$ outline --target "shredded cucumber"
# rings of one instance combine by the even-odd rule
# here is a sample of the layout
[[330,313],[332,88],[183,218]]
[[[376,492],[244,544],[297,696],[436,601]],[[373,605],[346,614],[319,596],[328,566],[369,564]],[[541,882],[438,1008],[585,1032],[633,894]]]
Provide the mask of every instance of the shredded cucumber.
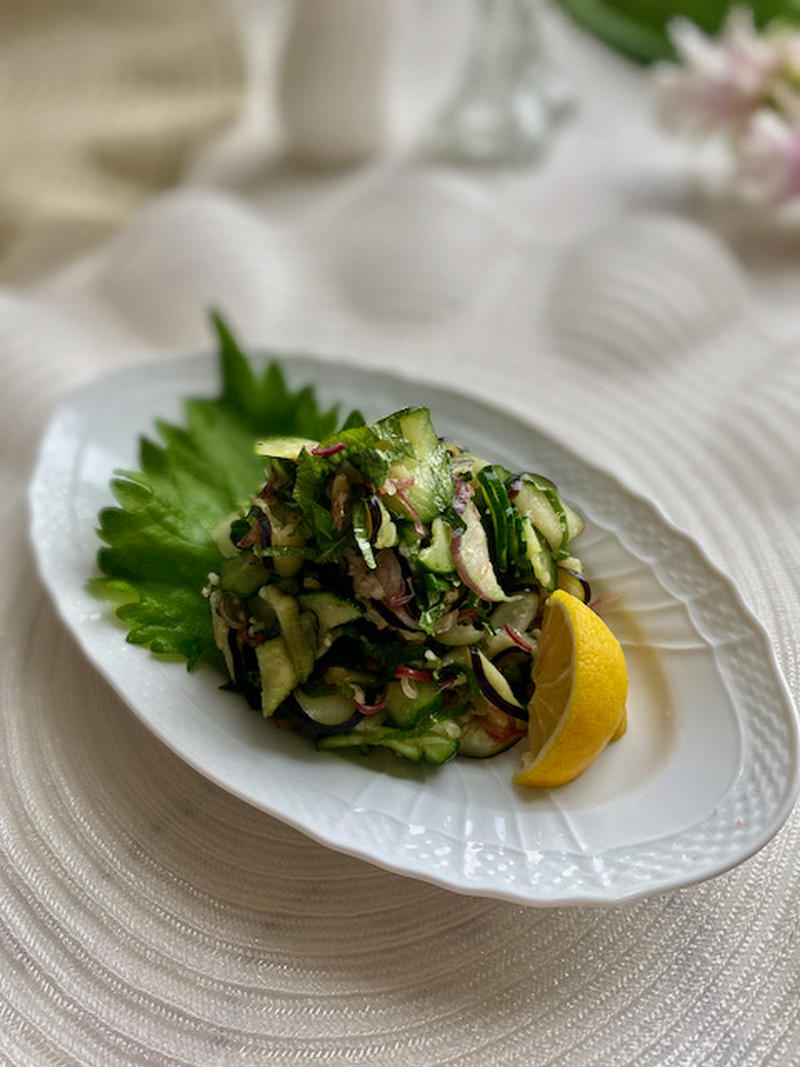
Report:
[[555,588],[588,589],[570,544],[583,522],[550,481],[537,474],[515,474],[440,440],[426,408],[409,408],[369,425],[352,425],[318,442],[299,438],[263,439],[256,446],[265,463],[265,484],[255,487],[250,508],[229,520],[230,534],[217,531],[217,541],[225,550],[211,602],[215,637],[234,683],[240,688],[259,682],[261,712],[305,733],[324,751],[386,749],[407,760],[441,765],[458,754],[483,759],[509,748],[525,734],[537,629],[545,599]]

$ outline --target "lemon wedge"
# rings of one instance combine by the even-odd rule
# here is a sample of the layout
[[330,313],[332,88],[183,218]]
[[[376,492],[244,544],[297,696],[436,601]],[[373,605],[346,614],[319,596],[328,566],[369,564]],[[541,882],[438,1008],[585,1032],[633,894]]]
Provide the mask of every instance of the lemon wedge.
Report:
[[615,740],[625,732],[628,679],[624,656],[618,641],[600,617],[580,600],[562,590],[555,590],[547,600],[533,673],[535,689],[529,708],[529,751],[513,780],[518,785],[534,787],[553,787],[567,783],[582,774],[611,740]]

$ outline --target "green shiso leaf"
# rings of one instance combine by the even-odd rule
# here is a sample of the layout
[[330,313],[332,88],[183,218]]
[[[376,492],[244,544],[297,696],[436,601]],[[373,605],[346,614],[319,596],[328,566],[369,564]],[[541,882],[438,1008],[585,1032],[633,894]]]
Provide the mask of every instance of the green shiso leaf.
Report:
[[[202,657],[217,659],[207,602],[202,593],[210,572],[218,570],[220,559],[213,532],[225,517],[242,508],[264,480],[264,459],[252,453],[255,440],[272,435],[297,435],[319,440],[329,437],[338,425],[338,407],[322,409],[311,386],[290,391],[279,363],[272,361],[259,375],[219,314],[211,315],[218,342],[221,390],[217,397],[186,400],[183,426],[157,421],[154,436],[140,438],[139,471],[118,471],[110,486],[119,505],[101,510],[97,532],[103,544],[96,557],[103,576],[92,580],[90,586],[105,596],[126,601],[116,612],[128,628],[127,641],[148,646],[155,653],[183,656],[191,667]],[[360,413],[352,412],[344,424],[354,428],[364,423]]]
[[346,450],[324,457],[303,451],[299,457],[293,495],[293,502],[302,515],[307,534],[315,541],[322,559],[334,559],[348,548],[349,540],[336,527],[331,515],[329,502],[324,495],[325,486],[331,473],[341,467],[355,465],[374,487],[383,483],[394,453],[386,450],[372,427],[353,422],[353,415],[342,430],[321,441],[321,445],[346,444]]

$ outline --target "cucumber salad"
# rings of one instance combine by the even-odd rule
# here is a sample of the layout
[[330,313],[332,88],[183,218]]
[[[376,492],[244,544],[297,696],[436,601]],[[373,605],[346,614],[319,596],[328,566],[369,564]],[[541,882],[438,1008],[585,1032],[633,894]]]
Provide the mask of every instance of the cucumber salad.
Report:
[[227,517],[214,534],[221,558],[205,589],[217,643],[234,687],[263,715],[306,735],[322,749],[388,749],[410,761],[443,764],[456,755],[483,758],[502,752],[527,735],[533,663],[544,601],[558,587],[588,602],[591,592],[570,543],[583,529],[583,519],[562,500],[553,482],[535,473],[514,473],[437,436],[427,408],[407,408],[369,425],[347,425],[329,439],[271,438],[258,444],[266,475],[245,512]]

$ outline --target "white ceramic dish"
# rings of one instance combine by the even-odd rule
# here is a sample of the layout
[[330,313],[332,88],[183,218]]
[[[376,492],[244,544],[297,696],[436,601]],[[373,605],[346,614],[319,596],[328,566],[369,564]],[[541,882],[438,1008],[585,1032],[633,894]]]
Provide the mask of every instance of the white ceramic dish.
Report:
[[32,534],[42,576],[63,618],[88,656],[147,726],[192,766],[221,786],[325,844],[393,870],[456,890],[529,904],[612,903],[704,880],[739,863],[766,843],[787,817],[798,789],[798,726],[792,701],[776,666],[767,636],[730,584],[685,535],[667,523],[654,507],[527,424],[472,398],[351,365],[295,357],[284,364],[292,384],[314,382],[323,400],[360,406],[369,419],[412,402],[430,405],[438,428],[513,469],[537,469],[553,478],[588,519],[579,550],[596,597],[617,592],[603,612],[624,646],[630,674],[629,731],[576,782],[551,792],[523,790],[510,783],[519,755],[513,750],[489,761],[455,760],[442,769],[411,765],[384,752],[368,759],[317,752],[303,739],[263,721],[235,694],[219,691],[220,677],[207,668],[190,673],[125,642],[123,629],[84,585],[95,570],[97,512],[112,501],[107,484],[114,468],[135,466],[138,435],[149,432],[156,416],[180,421],[182,397],[215,393],[216,367],[212,357],[193,357],[126,369],[81,389],[59,409],[47,430],[31,486]]

